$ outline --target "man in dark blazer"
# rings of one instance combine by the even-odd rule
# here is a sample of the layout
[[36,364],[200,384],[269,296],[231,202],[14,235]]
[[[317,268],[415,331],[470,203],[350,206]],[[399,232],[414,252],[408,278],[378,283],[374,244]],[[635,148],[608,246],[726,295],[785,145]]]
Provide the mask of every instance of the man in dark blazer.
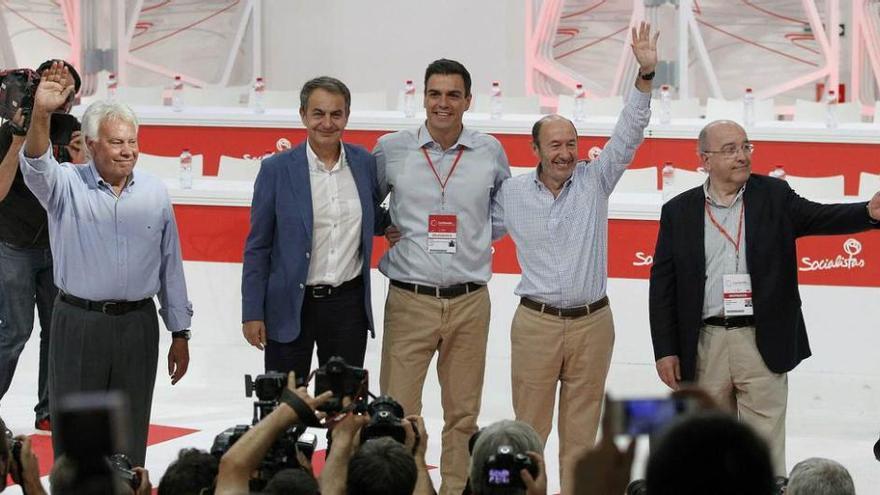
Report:
[[370,292],[370,266],[373,236],[380,214],[374,157],[363,148],[343,143],[341,139],[350,111],[351,93],[341,81],[328,77],[318,77],[307,82],[300,92],[300,116],[309,136],[299,146],[264,160],[255,183],[251,214],[251,227],[245,247],[242,282],[242,310],[243,334],[248,343],[264,351],[266,371],[292,372],[304,379],[310,370],[313,347],[317,345],[319,364],[324,364],[331,356],[341,356],[351,365],[363,366],[367,332],[373,332]]
[[811,354],[803,318],[797,280],[796,239],[800,236],[846,234],[875,228],[880,217],[880,192],[867,203],[837,204],[818,204],[799,197],[784,180],[751,174],[751,156],[754,149],[742,127],[728,120],[711,122],[700,132],[698,153],[709,178],[704,185],[682,193],[663,206],[650,281],[650,323],[658,375],[670,388],[677,389],[681,381],[696,381],[721,404],[736,412],[741,420],[751,425],[769,441],[777,474],[785,475],[785,416],[787,400],[787,372]]

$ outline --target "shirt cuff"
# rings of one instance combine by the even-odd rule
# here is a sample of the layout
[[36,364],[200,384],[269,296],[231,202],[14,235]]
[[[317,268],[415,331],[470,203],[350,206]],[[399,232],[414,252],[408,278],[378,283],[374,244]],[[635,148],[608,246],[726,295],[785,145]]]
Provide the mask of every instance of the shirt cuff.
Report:
[[191,302],[187,302],[186,307],[180,308],[163,308],[159,310],[159,312],[166,326],[167,330],[171,332],[190,329],[193,312]]
[[651,92],[642,92],[637,88],[633,88],[633,91],[631,91],[628,99],[628,103],[638,108],[649,108],[651,100]]
[[51,152],[51,144],[41,156],[32,158],[25,155],[25,146],[22,146],[19,152],[19,160],[21,164],[23,164],[29,168],[39,172],[43,172],[49,169],[54,158]]

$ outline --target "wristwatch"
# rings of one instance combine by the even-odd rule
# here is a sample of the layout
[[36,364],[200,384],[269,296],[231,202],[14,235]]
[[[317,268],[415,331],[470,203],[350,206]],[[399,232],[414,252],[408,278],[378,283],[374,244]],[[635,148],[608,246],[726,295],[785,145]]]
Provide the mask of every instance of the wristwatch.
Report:
[[171,333],[172,337],[172,339],[176,339],[181,338],[186,340],[190,340],[191,336],[191,331],[188,329],[184,329],[186,330],[175,331]]
[[653,80],[656,74],[655,70],[645,74],[640,74],[639,77],[644,80],[648,81]]

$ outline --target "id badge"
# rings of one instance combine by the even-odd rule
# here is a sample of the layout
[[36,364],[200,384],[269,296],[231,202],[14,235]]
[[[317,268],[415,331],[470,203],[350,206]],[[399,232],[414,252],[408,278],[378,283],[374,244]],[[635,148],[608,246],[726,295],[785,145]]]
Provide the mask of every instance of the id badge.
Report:
[[723,299],[724,313],[725,317],[742,316],[750,316],[754,314],[752,300],[752,288],[749,274],[728,274],[723,276]]
[[456,214],[442,213],[429,214],[428,221],[428,227],[427,246],[429,254],[452,254],[456,253],[457,245],[457,218]]

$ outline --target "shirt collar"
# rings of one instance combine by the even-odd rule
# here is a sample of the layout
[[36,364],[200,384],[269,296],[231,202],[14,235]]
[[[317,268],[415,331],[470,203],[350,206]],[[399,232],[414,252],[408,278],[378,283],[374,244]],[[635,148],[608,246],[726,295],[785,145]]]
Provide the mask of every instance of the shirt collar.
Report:
[[[535,168],[529,173],[532,177],[533,182],[534,182],[539,190],[542,188],[547,189],[547,188],[540,179],[540,171],[542,170],[542,166],[540,161]],[[573,181],[574,174],[577,169],[577,165],[582,162],[578,162],[572,174],[565,182],[563,185],[563,190],[570,186]]]
[[[718,202],[713,198],[711,196],[709,190],[710,179],[708,177],[703,184],[703,191],[707,202],[713,206],[718,207],[725,208],[729,207]],[[744,184],[737,193],[733,201],[730,206],[731,207],[741,200],[743,196],[746,186],[746,184]]]
[[[461,146],[471,149],[474,149],[474,131],[467,128],[463,127],[461,132],[457,141],[450,149],[455,149]],[[433,143],[436,144],[427,127],[426,122],[423,122],[418,131],[417,140],[417,145],[421,148]]]
[[[323,163],[319,159],[317,155],[311,147],[307,138],[306,141],[306,151],[308,164],[311,171],[328,171],[325,167],[318,165]],[[332,167],[328,172],[335,172],[344,168],[346,163],[345,152],[345,147],[340,140],[340,153],[337,162]]]

